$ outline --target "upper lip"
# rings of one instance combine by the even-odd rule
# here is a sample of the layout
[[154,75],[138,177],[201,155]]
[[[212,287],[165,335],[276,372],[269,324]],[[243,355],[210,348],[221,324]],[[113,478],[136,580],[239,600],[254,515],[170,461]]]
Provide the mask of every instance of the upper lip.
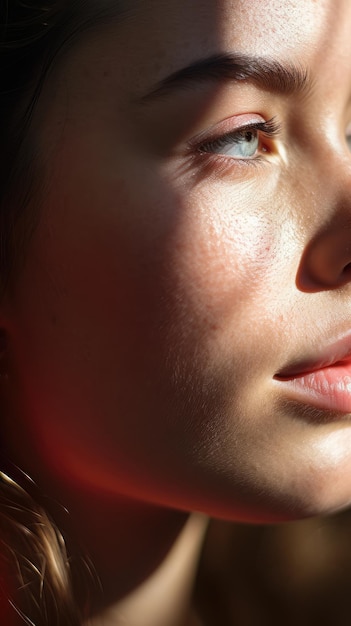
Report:
[[274,378],[281,379],[289,379],[322,369],[328,367],[344,364],[351,364],[351,331],[349,333],[328,344],[317,349],[313,356],[300,359],[295,359],[282,368],[280,371],[275,374]]

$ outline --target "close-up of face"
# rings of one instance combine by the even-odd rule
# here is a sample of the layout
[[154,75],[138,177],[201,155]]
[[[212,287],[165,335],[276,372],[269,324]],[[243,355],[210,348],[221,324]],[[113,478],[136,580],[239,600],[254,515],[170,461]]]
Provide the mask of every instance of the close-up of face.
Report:
[[6,333],[9,367],[7,426],[11,456],[35,478],[40,475],[65,487],[129,498],[229,519],[275,521],[338,510],[351,502],[351,37],[351,5],[347,0],[249,1],[133,0],[124,17],[86,32],[60,56],[46,80],[33,117],[28,139],[40,185],[37,221],[23,260],[2,304],[2,326]]

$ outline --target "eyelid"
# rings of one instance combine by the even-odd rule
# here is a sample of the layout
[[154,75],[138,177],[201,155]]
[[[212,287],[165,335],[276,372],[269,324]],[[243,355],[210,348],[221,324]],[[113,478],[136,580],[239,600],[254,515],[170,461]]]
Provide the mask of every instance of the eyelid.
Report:
[[[272,155],[278,153],[282,156],[281,150],[278,150],[276,145],[272,143],[268,146],[268,142],[273,142],[273,139],[280,133],[281,128],[274,117],[269,120],[250,122],[231,129],[229,132],[221,133],[217,132],[213,138],[208,137],[204,140],[193,147],[198,155],[207,155],[211,157],[234,160],[240,162],[256,161],[261,158],[263,153]],[[251,131],[254,132],[260,140],[260,147],[257,148],[256,154],[244,156],[237,155],[237,156],[225,154],[224,147],[232,143],[236,143],[237,138]],[[263,146],[264,142],[266,142],[266,146]],[[223,152],[220,151],[223,147]]]
[[190,150],[203,144],[213,141],[218,138],[233,133],[243,131],[246,129],[254,128],[258,124],[262,124],[268,122],[261,115],[249,113],[227,118],[218,124],[214,125],[205,131],[203,131],[191,139],[188,143]]

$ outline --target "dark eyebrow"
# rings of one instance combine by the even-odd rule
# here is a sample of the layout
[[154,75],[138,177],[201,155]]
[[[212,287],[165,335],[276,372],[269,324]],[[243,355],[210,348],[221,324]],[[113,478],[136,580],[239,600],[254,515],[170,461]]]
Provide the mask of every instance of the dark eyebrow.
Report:
[[241,82],[249,82],[264,90],[284,95],[295,94],[305,92],[310,83],[307,70],[292,64],[282,64],[278,61],[273,59],[248,55],[226,54],[220,54],[197,61],[169,75],[153,87],[149,93],[142,97],[142,101],[146,102],[152,99],[173,93],[175,89],[184,88],[207,82],[222,82],[226,81]]

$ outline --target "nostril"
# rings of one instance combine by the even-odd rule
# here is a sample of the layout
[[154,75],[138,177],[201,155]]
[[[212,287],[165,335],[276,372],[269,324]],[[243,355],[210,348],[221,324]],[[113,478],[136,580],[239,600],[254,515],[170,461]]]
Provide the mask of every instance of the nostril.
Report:
[[351,273],[351,262],[347,264],[346,264],[344,268],[343,267],[343,272],[342,272],[344,276],[349,276]]

